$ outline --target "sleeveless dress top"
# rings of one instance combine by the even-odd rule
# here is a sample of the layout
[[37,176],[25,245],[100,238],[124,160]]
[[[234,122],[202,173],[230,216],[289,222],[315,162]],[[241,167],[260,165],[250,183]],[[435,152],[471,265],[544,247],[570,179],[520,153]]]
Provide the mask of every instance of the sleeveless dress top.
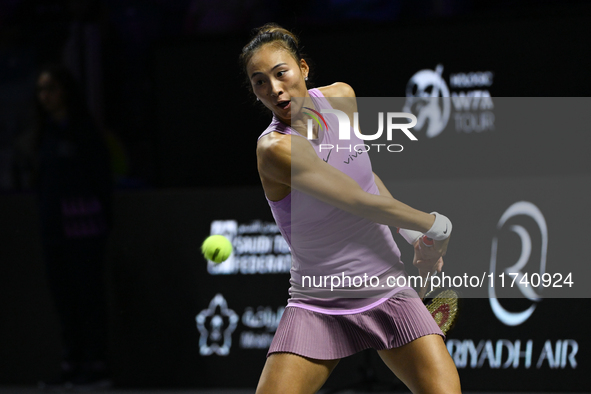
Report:
[[[288,307],[297,307],[332,315],[359,313],[377,306],[401,290],[410,289],[406,284],[406,275],[399,251],[389,227],[349,213],[292,188],[290,194],[278,201],[267,200],[279,229],[290,248],[292,261]],[[315,140],[308,140],[320,158],[330,165],[354,179],[365,192],[378,195],[379,191],[374,179],[369,154],[359,147],[356,152],[355,146],[364,142],[351,131],[351,140],[339,140],[337,117],[333,114],[323,114],[328,128]],[[271,123],[258,139],[272,132],[290,135],[294,138],[306,138],[274,116]],[[318,89],[309,89],[309,93],[316,111],[333,108]]]

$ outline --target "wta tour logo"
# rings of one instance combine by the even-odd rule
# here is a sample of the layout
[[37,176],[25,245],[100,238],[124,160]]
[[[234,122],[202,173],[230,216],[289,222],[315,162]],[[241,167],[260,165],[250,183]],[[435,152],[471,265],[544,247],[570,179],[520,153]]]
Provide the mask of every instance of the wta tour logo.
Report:
[[427,124],[425,134],[428,138],[432,138],[440,134],[445,128],[449,120],[451,109],[451,105],[449,101],[449,90],[442,76],[443,67],[440,63],[435,70],[422,70],[413,75],[407,84],[406,91],[407,99],[403,111],[408,112],[418,113],[416,129],[421,130]]
[[433,138],[438,136],[446,129],[451,119],[457,133],[478,133],[495,130],[495,116],[493,112],[494,106],[489,90],[493,83],[493,72],[489,71],[450,73],[449,86],[443,77],[443,65],[438,64],[434,70],[425,69],[419,71],[412,76],[406,86],[406,100],[403,111],[417,114],[417,121],[416,130],[425,133],[426,138]]

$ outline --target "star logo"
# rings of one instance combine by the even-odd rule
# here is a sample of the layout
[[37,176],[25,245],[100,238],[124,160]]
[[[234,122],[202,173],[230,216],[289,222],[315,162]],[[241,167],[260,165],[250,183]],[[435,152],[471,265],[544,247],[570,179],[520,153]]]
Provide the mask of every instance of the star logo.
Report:
[[200,354],[204,356],[215,354],[222,356],[226,356],[229,354],[232,340],[231,335],[236,328],[239,318],[237,314],[232,310],[228,308],[227,303],[222,294],[216,294],[210,302],[209,307],[201,311],[196,317],[197,328],[200,333],[199,346]]

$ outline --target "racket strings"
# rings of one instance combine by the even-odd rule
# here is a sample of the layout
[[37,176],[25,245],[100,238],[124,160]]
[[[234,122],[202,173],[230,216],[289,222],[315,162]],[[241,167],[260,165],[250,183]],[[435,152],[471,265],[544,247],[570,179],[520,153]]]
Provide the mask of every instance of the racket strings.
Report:
[[[434,319],[444,334],[452,327],[456,320],[459,308],[458,307],[458,293],[452,290],[448,289],[441,291],[437,294],[433,294],[431,300],[426,306]],[[431,294],[436,292],[439,290],[435,290],[429,294],[427,294],[425,298],[431,298]]]

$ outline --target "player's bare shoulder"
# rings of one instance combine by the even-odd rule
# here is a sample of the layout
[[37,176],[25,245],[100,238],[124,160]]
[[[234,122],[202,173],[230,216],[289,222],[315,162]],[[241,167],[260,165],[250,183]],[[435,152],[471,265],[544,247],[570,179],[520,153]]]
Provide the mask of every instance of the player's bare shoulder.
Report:
[[318,88],[325,97],[356,97],[355,92],[351,86],[346,83],[342,82],[336,82],[332,84]]
[[257,166],[262,185],[266,195],[271,201],[278,201],[285,197],[290,191],[291,161],[291,136],[275,132],[271,132],[258,140],[257,145]]
[[266,176],[279,181],[278,176],[281,172],[290,171],[291,157],[291,136],[276,132],[271,132],[258,140],[256,149],[258,169],[261,176]]
[[320,92],[324,95],[331,106],[348,114],[353,123],[353,115],[357,110],[357,104],[355,92],[351,86],[342,82],[336,82],[334,84],[319,88]]

